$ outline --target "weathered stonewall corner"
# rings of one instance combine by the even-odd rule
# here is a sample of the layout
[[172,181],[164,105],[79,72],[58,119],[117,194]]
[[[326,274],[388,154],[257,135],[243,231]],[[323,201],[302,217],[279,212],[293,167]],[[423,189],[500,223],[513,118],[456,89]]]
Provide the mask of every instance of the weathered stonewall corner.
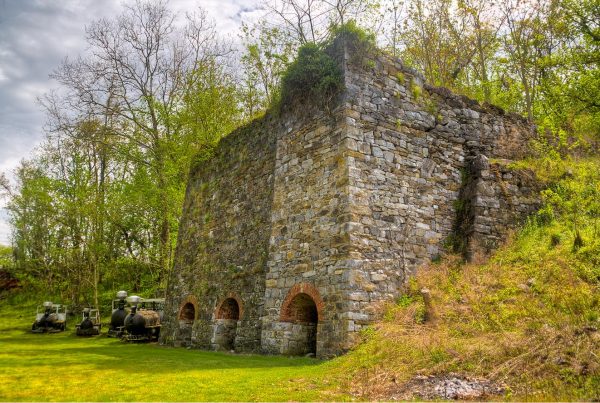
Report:
[[342,353],[355,343],[359,330],[376,320],[379,305],[398,296],[408,277],[422,264],[440,255],[449,242],[460,244],[465,255],[494,249],[517,224],[538,206],[536,183],[530,172],[507,169],[507,161],[525,156],[533,129],[521,118],[426,84],[421,75],[384,55],[358,56],[340,43],[331,51],[342,67],[346,87],[330,110],[302,105],[277,117],[264,117],[222,139],[214,157],[191,172],[183,212],[174,267],[169,284],[161,343],[209,349],[300,355],[313,353],[322,358]]

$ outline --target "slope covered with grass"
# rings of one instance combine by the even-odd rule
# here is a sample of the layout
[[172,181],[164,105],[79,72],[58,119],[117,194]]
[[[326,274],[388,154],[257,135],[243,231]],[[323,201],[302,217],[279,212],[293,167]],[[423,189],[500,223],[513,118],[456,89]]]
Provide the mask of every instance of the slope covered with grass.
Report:
[[502,397],[509,399],[559,400],[600,399],[600,159],[564,160],[553,156],[545,159],[520,162],[514,168],[528,167],[548,186],[543,193],[544,207],[489,260],[467,263],[456,257],[450,257],[421,269],[410,284],[407,294],[387,310],[382,323],[366,333],[364,343],[338,363],[342,371],[354,373],[355,395],[369,398],[410,397],[414,379],[423,379],[425,375],[457,374],[488,379],[503,387]]

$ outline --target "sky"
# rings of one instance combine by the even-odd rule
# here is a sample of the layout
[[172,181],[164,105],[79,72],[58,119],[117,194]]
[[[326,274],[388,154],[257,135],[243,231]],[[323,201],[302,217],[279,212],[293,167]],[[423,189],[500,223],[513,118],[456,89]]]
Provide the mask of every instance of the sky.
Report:
[[[30,157],[43,138],[45,117],[36,99],[58,85],[48,77],[66,56],[73,57],[85,51],[85,26],[100,18],[109,18],[120,15],[123,5],[132,1],[110,0],[0,0],[0,171],[12,178],[12,172],[22,159]],[[259,12],[259,0],[170,0],[168,5],[174,12],[183,13],[202,7],[215,22],[220,34],[236,39],[241,22],[255,19]],[[10,245],[10,230],[6,210],[2,208],[7,200],[0,199],[0,244]]]

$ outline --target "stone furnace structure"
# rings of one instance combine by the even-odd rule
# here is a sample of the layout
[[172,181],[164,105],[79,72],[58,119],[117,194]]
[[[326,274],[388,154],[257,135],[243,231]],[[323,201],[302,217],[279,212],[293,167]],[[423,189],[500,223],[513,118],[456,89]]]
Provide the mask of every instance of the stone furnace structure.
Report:
[[174,268],[169,283],[161,343],[201,348],[328,357],[342,353],[355,343],[359,330],[376,320],[381,303],[398,297],[407,279],[419,265],[436,258],[452,243],[468,256],[479,250],[491,250],[502,241],[510,229],[537,207],[537,188],[530,172],[509,169],[506,161],[523,157],[534,130],[522,118],[427,84],[419,73],[382,54],[358,55],[341,42],[330,50],[342,69],[345,87],[330,108],[312,107],[306,103],[278,115],[261,118],[223,138],[213,158],[191,170],[183,211]]

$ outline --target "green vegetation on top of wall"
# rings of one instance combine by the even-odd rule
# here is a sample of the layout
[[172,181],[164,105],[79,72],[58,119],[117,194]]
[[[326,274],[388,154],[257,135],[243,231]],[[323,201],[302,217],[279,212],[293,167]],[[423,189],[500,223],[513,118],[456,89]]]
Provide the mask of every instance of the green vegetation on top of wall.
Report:
[[317,105],[326,105],[343,86],[343,76],[340,68],[332,57],[327,54],[320,45],[309,43],[300,47],[296,60],[290,64],[282,78],[281,83],[281,93],[280,106],[284,107],[303,102],[310,101]]
[[330,36],[333,43],[339,38],[344,40],[348,46],[352,47],[354,51],[358,51],[363,54],[371,50],[376,48],[376,39],[375,34],[358,26],[355,20],[351,20],[346,23],[341,25],[336,25],[330,28]]
[[343,73],[339,65],[329,51],[339,39],[344,40],[346,44],[352,48],[354,55],[362,56],[367,55],[370,50],[375,48],[375,35],[356,26],[356,21],[351,20],[346,24],[335,26],[330,29],[330,39],[321,44],[311,43],[306,43],[299,48],[297,57],[288,67],[281,79],[281,87],[279,103],[279,107],[286,107],[291,105],[308,101],[320,106],[327,105],[343,87]]

